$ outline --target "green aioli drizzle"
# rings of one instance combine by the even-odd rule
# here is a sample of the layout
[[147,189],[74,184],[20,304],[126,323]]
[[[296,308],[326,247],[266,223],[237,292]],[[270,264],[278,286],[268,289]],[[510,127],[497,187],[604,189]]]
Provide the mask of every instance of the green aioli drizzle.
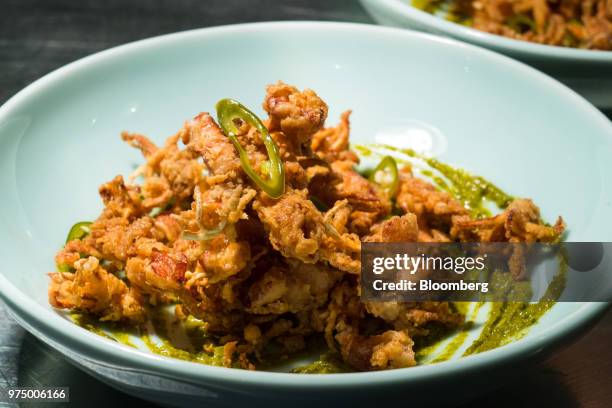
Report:
[[[384,145],[357,145],[352,147],[365,157],[376,155],[383,156],[390,151],[404,156],[404,158],[395,156],[397,162],[412,165],[417,161],[428,167],[420,170],[420,174],[430,179],[439,189],[446,191],[471,210],[472,215],[476,217],[486,217],[492,215],[487,204],[504,210],[514,198],[481,176],[472,175],[465,170],[453,167],[438,160],[421,155],[410,149],[402,149]],[[537,303],[521,302],[492,302],[487,319],[479,336],[466,350],[463,355],[475,354],[495,348],[519,339],[527,334],[528,329],[538,321],[554,304],[564,290],[567,267],[565,256],[560,258],[560,270],[550,283],[546,293]],[[435,363],[448,360],[458,351],[465,342],[473,325],[473,321],[478,315],[485,302],[476,302],[465,324],[445,346],[443,350],[437,353],[431,362]],[[434,334],[428,342],[415,344],[417,361],[421,361],[437,352],[446,337]],[[529,289],[520,285],[508,285],[508,279],[513,279],[507,274],[494,272],[494,281],[496,285],[511,287],[513,291]],[[467,315],[467,302],[455,302],[455,307],[462,313]]]
[[425,364],[431,362],[430,359],[442,345],[445,341],[456,334],[455,331],[434,323],[434,324],[427,326],[429,333],[427,336],[419,336],[413,339],[414,343],[413,349],[415,352],[415,358],[418,364]]
[[342,373],[351,372],[351,369],[345,364],[337,353],[329,352],[324,354],[317,360],[307,365],[295,368],[290,372],[300,374],[319,374]]
[[383,156],[385,151],[400,154],[394,157],[398,163],[411,164],[417,161],[428,167],[420,170],[420,174],[432,180],[437,187],[449,193],[461,202],[466,208],[470,209],[473,216],[478,218],[491,216],[491,211],[486,207],[493,206],[503,210],[514,198],[506,193],[489,181],[480,176],[473,175],[463,169],[453,167],[438,160],[418,154],[412,149],[403,149],[385,145],[357,145],[353,147],[361,154],[366,151],[369,156],[376,154]]
[[451,358],[462,345],[463,345],[469,334],[469,331],[474,323],[468,321],[464,326],[460,332],[456,334],[454,338],[447,344],[443,351],[434,358],[431,362],[434,363],[445,361]]
[[206,333],[204,323],[192,317],[188,318],[184,323],[169,317],[169,312],[160,307],[150,311],[148,324],[135,330],[134,328],[111,322],[101,322],[90,316],[79,313],[71,313],[70,316],[76,324],[93,333],[131,347],[138,348],[131,339],[138,338],[153,353],[163,356],[210,365],[223,366],[223,359],[224,347],[212,345],[212,340]]
[[435,159],[429,158],[425,158],[426,163],[435,169],[450,181],[450,185],[446,184],[443,179],[442,183],[434,177],[434,181],[441,188],[446,190],[461,201],[467,208],[471,209],[474,216],[479,217],[486,217],[492,214],[484,205],[484,200],[489,200],[499,208],[504,208],[509,205],[513,198],[482,177],[472,175],[462,169],[456,169]]
[[[453,305],[458,312],[466,316],[466,321],[458,332],[454,331],[449,334],[447,329],[444,336],[434,334],[433,339],[425,340],[430,343],[426,348],[419,345],[418,338],[415,341],[416,356],[417,362],[437,363],[450,359],[465,342],[469,335],[474,324],[474,320],[478,315],[482,302],[453,302]],[[436,354],[435,353],[440,347],[445,339],[450,335],[452,337],[442,350]],[[434,356],[433,359],[427,360],[430,356]],[[427,335],[426,339],[431,337]]]
[[464,355],[475,354],[505,345],[524,336],[530,327],[536,323],[555,303],[565,288],[566,277],[568,269],[566,256],[561,254],[559,273],[553,278],[545,293],[537,303],[521,302],[499,302],[491,303],[491,311],[478,339],[475,340],[465,352]]
[[70,317],[74,323],[87,330],[93,333],[111,340],[118,341],[115,337],[111,336],[104,331],[101,327],[101,323],[94,318],[88,315],[75,312],[71,312]]
[[130,338],[130,334],[123,332],[115,332],[110,336],[120,343],[131,347],[136,348],[136,346],[131,342]]

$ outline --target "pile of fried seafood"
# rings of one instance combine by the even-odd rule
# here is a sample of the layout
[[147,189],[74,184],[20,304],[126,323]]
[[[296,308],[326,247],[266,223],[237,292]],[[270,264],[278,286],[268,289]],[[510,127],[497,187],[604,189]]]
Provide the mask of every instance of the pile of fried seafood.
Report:
[[612,50],[612,0],[453,0],[452,7],[453,12],[469,19],[473,27],[479,30],[511,38],[544,44],[589,49]]
[[[461,325],[465,318],[449,302],[361,302],[359,284],[361,242],[401,242],[496,241],[529,242],[557,240],[565,227],[560,219],[553,227],[542,224],[537,206],[529,199],[516,199],[500,215],[476,220],[460,202],[423,179],[414,177],[408,165],[399,171],[399,186],[392,195],[354,169],[359,159],[349,148],[349,111],[343,113],[337,127],[324,127],[329,107],[316,93],[279,82],[268,86],[263,106],[269,117],[264,122],[278,149],[285,176],[284,192],[277,198],[270,197],[246,173],[235,146],[209,113],[199,113],[159,147],[141,134],[123,132],[122,139],[141,151],[146,161],[127,181],[120,175],[98,188],[105,208],[83,238],[70,240],[55,257],[61,271],[50,273],[49,301],[54,307],[81,312],[106,321],[130,325],[143,325],[151,308],[166,304],[176,304],[176,314],[183,319],[190,315],[205,322],[206,328],[224,347],[224,365],[253,369],[259,364],[261,351],[271,343],[289,353],[304,349],[310,336],[323,336],[330,350],[335,351],[355,370],[379,370],[415,366],[414,338],[428,335],[433,324],[452,329]],[[238,120],[236,138],[243,147],[251,165],[265,180],[268,153],[257,128]]]

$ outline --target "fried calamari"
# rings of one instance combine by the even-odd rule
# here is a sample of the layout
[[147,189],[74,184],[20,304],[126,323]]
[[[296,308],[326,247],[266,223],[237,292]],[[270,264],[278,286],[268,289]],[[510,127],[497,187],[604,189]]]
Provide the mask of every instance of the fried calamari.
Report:
[[515,39],[550,45],[599,50],[612,50],[612,0],[449,0],[419,0],[415,5],[432,13],[445,4],[449,3],[450,19],[466,23],[479,30]]
[[[260,363],[264,350],[272,343],[289,353],[305,348],[309,337],[320,336],[355,370],[382,370],[416,365],[413,338],[428,335],[433,324],[451,329],[460,326],[465,318],[448,302],[361,302],[359,283],[361,242],[548,241],[557,239],[564,229],[561,219],[553,228],[543,225],[537,207],[529,200],[517,200],[498,216],[475,220],[457,199],[412,174],[408,167],[400,171],[398,185],[393,197],[354,169],[359,159],[349,148],[349,112],[343,113],[339,126],[324,128],[328,107],[316,93],[279,82],[268,87],[263,107],[269,116],[266,125],[276,145],[285,173],[284,193],[278,198],[269,197],[246,172],[236,147],[208,113],[198,114],[160,148],[141,134],[122,133],[123,140],[141,150],[146,162],[126,181],[120,175],[99,188],[105,210],[88,228],[89,235],[69,241],[55,258],[61,272],[50,273],[49,300],[54,307],[84,312],[103,320],[142,325],[153,305],[177,304],[177,316],[185,319],[190,315],[206,323],[206,331],[224,345],[223,360],[226,365],[252,368]],[[245,122],[236,124],[236,139],[247,153],[250,166],[265,176],[269,155],[257,129]]]

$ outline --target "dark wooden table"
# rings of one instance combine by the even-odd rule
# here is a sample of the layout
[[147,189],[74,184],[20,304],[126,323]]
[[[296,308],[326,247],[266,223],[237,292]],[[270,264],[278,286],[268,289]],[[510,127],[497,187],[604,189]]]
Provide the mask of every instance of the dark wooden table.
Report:
[[[0,0],[0,104],[34,80],[54,69],[92,53],[120,44],[156,35],[195,28],[244,22],[283,20],[329,20],[373,23],[356,0],[173,0]],[[521,406],[592,407],[612,407],[612,311],[606,314],[597,326],[576,343],[513,381],[503,385],[496,392],[482,396],[465,407],[517,407]],[[12,321],[0,303],[0,387],[15,386],[70,386],[72,406],[145,406],[149,404],[118,392],[83,373],[66,362],[62,356],[27,333]]]

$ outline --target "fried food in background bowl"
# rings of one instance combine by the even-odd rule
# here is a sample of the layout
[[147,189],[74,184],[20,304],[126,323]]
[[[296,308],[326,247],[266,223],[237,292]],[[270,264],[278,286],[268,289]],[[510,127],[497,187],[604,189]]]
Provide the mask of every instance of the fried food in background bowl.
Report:
[[[235,26],[195,31],[157,38],[103,52],[66,67],[33,84],[8,102],[0,111],[1,184],[6,194],[1,229],[6,264],[1,276],[0,295],[20,323],[86,371],[123,390],[162,404],[185,405],[204,402],[225,407],[248,400],[253,405],[332,403],[338,398],[358,405],[382,398],[406,398],[423,403],[457,402],[482,391],[511,366],[521,367],[579,334],[605,309],[605,304],[557,303],[521,339],[486,352],[462,357],[459,351],[446,361],[389,370],[316,375],[287,373],[297,365],[250,370],[211,366],[248,363],[240,358],[246,340],[260,338],[248,315],[240,327],[241,339],[229,339],[220,349],[204,349],[199,361],[188,361],[179,350],[160,347],[157,353],[126,345],[141,333],[129,333],[113,340],[84,317],[57,311],[47,303],[48,272],[55,269],[54,255],[61,249],[69,225],[103,216],[97,223],[76,225],[75,233],[84,244],[102,230],[107,237],[113,221],[120,232],[148,221],[149,243],[160,250],[130,255],[134,280],[150,291],[149,299],[180,296],[188,304],[191,298],[171,278],[182,274],[182,258],[166,248],[173,233],[199,235],[220,225],[214,222],[202,228],[194,219],[198,206],[194,196],[202,168],[195,148],[204,128],[222,138],[212,146],[220,166],[235,164],[236,148],[201,110],[212,110],[220,98],[236,98],[263,119],[262,87],[282,78],[300,89],[276,84],[287,95],[303,95],[309,86],[328,107],[327,131],[322,130],[322,110],[314,108],[309,132],[297,132],[291,141],[310,141],[312,151],[327,152],[336,145],[345,160],[354,160],[343,143],[328,145],[322,142],[344,135],[345,109],[352,109],[350,141],[355,144],[385,144],[431,156],[486,177],[513,195],[533,198],[545,220],[553,220],[561,213],[569,226],[567,240],[606,241],[609,231],[611,127],[608,121],[588,103],[550,78],[504,57],[452,41],[394,29],[335,23],[273,23]],[[274,250],[267,261],[277,263],[272,282],[284,274],[310,280],[314,263],[296,258],[295,246],[284,245],[292,236],[270,226],[280,217],[294,223],[305,208],[317,219],[330,213],[296,193],[301,170],[285,158],[287,204],[300,204],[281,211],[272,211],[275,202],[251,178],[227,179],[225,175],[207,174],[201,193],[226,180],[261,204],[253,210],[254,232],[235,234],[236,243],[262,233],[262,246]],[[117,255],[75,258],[69,241],[58,263],[67,267],[68,277],[59,272],[51,293],[59,306],[72,307],[78,299],[69,289],[70,277],[108,274],[123,255],[119,244],[102,248]],[[81,308],[97,317],[139,317],[139,309],[130,287],[118,290],[127,302],[108,302],[110,313],[82,299]],[[353,214],[354,224],[344,222],[336,211],[339,232],[363,237],[386,232],[372,227],[386,220],[373,218],[366,229]],[[271,103],[269,128],[278,138],[309,123],[274,121],[276,103]],[[172,315],[192,325],[185,334],[199,333],[197,304],[171,311]],[[135,172],[146,176],[141,200],[125,182]],[[140,153],[127,148],[117,135],[127,129],[145,133],[150,139],[126,132],[123,138],[147,155],[145,167]],[[240,136],[242,144],[265,156],[259,137]],[[360,180],[379,197],[376,186],[343,166],[351,181]],[[187,225],[177,228],[164,215],[184,216]],[[351,268],[337,262],[341,277],[333,279],[350,279]],[[356,41],[369,53],[338,46]],[[368,366],[352,368],[371,370],[378,361],[366,352]],[[161,170],[166,156],[182,164]],[[334,344],[341,345],[344,331],[332,331]],[[325,154],[310,162],[338,163]],[[107,203],[102,205],[95,192],[100,184]],[[318,358],[318,353],[302,356],[304,365]],[[478,323],[466,341],[474,340],[481,328]],[[341,299],[339,312],[349,311],[349,303]],[[290,145],[278,142],[279,151],[291,152]],[[572,135],[580,133],[591,142],[583,143]],[[580,194],[568,193],[571,186],[580,185]],[[321,249],[308,256],[332,255]],[[176,130],[187,118],[187,123],[177,138]],[[319,195],[347,192],[325,189]],[[166,202],[165,190],[178,197]],[[410,55],[395,52],[398,48],[411,49]],[[395,339],[378,332],[388,344]],[[286,346],[301,340],[284,338]],[[303,170],[317,165],[301,163]],[[288,296],[288,305],[300,296]],[[405,213],[392,220],[411,218]],[[318,304],[316,295],[306,303]],[[323,237],[330,232],[316,227]],[[281,267],[294,262],[298,268]],[[369,190],[359,188],[356,197]],[[218,325],[224,328],[224,313]]]
[[454,38],[499,52],[538,68],[571,87],[601,109],[612,110],[612,29],[612,14],[609,1],[585,2],[566,0],[560,2],[505,0],[464,1],[394,0],[360,0],[363,5],[374,19],[381,24],[434,33]]

